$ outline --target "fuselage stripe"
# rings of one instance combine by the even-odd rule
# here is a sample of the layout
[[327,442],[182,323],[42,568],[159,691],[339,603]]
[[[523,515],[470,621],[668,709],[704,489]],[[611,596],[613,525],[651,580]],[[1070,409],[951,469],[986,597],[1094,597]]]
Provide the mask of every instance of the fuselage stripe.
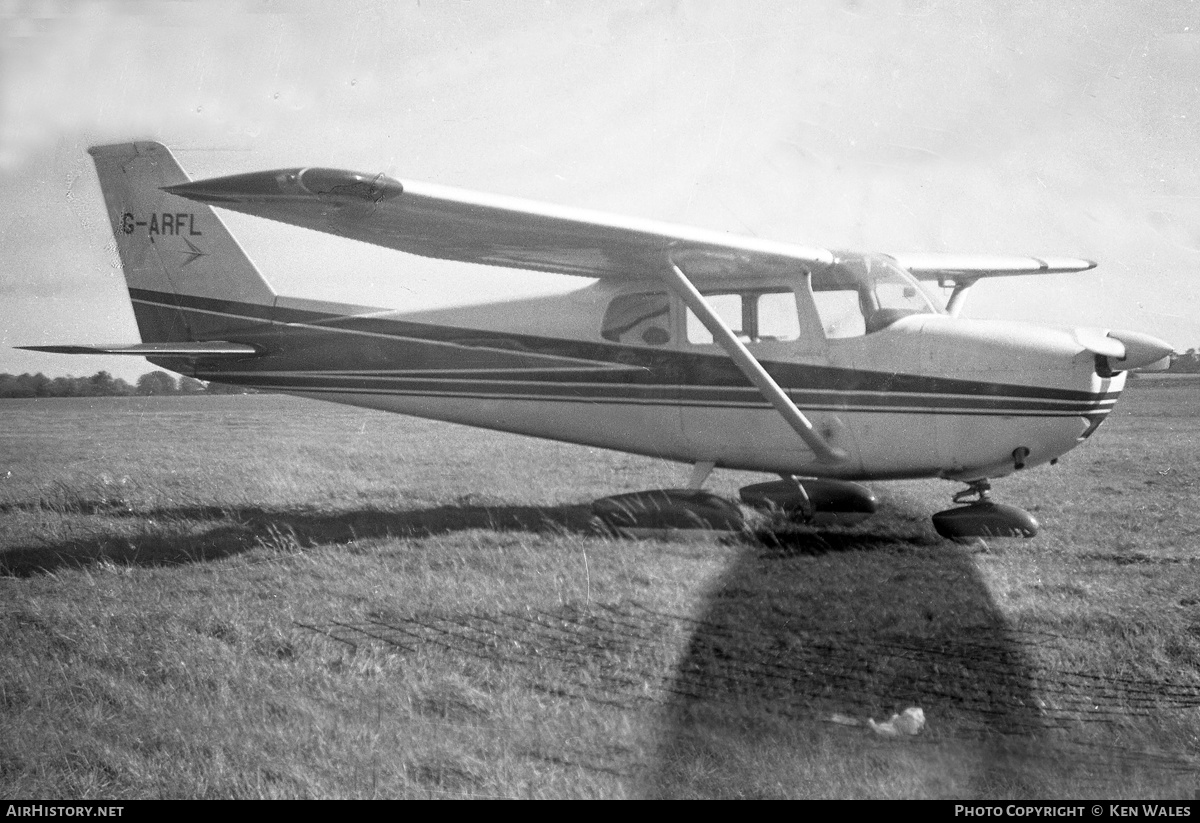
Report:
[[[766,404],[754,388],[658,384],[637,384],[512,380],[445,378],[402,378],[370,379],[314,373],[281,379],[276,376],[241,373],[232,381],[233,376],[222,372],[198,372],[200,378],[239,383],[276,391],[360,391],[386,393],[394,392],[507,397],[569,397],[576,400],[594,399],[605,402],[652,402],[658,400],[674,403],[750,407]],[[1085,402],[992,396],[788,389],[789,396],[810,408],[850,409],[931,408],[973,410],[977,412],[1087,414],[1114,407],[1116,399],[1097,399]]]
[[[758,410],[765,411],[772,408],[768,403],[707,403],[665,398],[644,398],[562,395],[552,396],[537,394],[499,393],[484,394],[469,391],[451,392],[432,392],[423,390],[373,389],[313,386],[305,387],[270,387],[274,390],[288,393],[415,397],[434,399],[459,399],[578,403],[614,405],[659,406],[669,409],[684,406],[693,408]],[[954,408],[937,409],[926,405],[908,407],[900,404],[889,407],[858,407],[842,405],[828,406],[810,404],[805,407],[817,411],[899,414],[1058,418],[1106,416],[1111,409],[1093,408],[1078,410],[1053,410]]]

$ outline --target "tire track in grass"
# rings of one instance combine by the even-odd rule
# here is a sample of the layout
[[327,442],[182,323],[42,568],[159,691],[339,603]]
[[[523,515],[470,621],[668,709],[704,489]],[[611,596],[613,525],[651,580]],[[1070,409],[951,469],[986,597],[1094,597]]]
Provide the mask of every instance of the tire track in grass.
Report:
[[[1044,632],[1007,631],[1003,640],[987,636],[988,629],[970,629],[952,637],[903,635],[866,638],[850,633],[794,632],[799,643],[783,648],[769,648],[755,634],[627,602],[545,610],[528,609],[493,613],[423,614],[359,622],[333,621],[295,625],[344,644],[377,644],[404,655],[434,647],[521,671],[532,688],[561,697],[632,709],[676,697],[730,703],[751,695],[766,701],[767,712],[794,720],[827,721],[833,710],[869,714],[882,703],[904,702],[944,711],[959,715],[954,735],[969,739],[1000,733],[1018,735],[1049,731],[1069,733],[1092,724],[1118,724],[1132,717],[1149,718],[1164,710],[1200,708],[1200,688],[1185,683],[1117,677],[1067,669],[1037,671],[1032,676],[1042,703],[1033,710],[1017,696],[1022,675],[1005,668],[1014,640],[1028,649],[1055,643],[1078,644],[1086,639]],[[692,658],[712,661],[712,665],[687,667],[673,672],[667,659],[672,638],[691,637]],[[1190,762],[1173,755],[1131,749],[1127,754],[1153,758],[1165,766],[1182,767]],[[885,681],[892,685],[884,695],[877,686]]]

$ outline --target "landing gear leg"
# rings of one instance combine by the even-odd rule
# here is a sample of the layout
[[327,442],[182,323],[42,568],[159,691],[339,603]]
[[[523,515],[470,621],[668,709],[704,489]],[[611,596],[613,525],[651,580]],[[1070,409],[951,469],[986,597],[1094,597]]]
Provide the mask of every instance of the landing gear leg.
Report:
[[700,490],[715,467],[715,462],[711,461],[701,461],[694,464],[689,477],[687,488],[691,490]]
[[[995,503],[991,498],[991,484],[986,478],[968,481],[968,488],[955,494],[952,501],[957,504],[966,504],[939,512],[932,517],[938,535],[979,548],[985,537],[1019,537],[1030,538],[1036,535],[1039,527],[1037,521],[1029,512],[1011,505]],[[986,550],[986,543],[981,547]]]
[[967,502],[972,497],[977,498],[973,501],[973,505],[990,502],[991,485],[989,480],[985,478],[968,482],[968,488],[958,492],[952,498],[954,503],[958,504]]
[[[986,502],[990,502],[991,488],[990,481],[985,478],[969,482],[967,488],[954,494],[952,499],[955,504],[968,503],[972,506],[977,506]],[[954,535],[951,539],[974,553],[985,553],[989,552],[989,546],[983,536],[968,536]],[[937,528],[937,520],[935,520],[935,528]]]

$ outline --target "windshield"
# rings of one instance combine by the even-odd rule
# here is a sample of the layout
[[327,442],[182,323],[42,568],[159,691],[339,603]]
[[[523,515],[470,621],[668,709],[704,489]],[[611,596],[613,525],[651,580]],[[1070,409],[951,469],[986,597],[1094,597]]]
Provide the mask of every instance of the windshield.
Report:
[[817,308],[827,338],[841,338],[861,336],[883,330],[903,316],[937,312],[912,275],[884,256],[843,254],[839,253],[833,265],[813,272],[812,287]]

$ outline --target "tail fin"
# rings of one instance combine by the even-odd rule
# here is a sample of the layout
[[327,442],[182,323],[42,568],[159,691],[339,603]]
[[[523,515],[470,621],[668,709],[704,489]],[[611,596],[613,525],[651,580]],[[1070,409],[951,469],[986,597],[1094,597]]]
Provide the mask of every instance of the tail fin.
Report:
[[96,146],[89,149],[96,167],[142,340],[146,343],[224,339],[236,333],[262,329],[269,324],[275,293],[210,207],[161,191],[162,187],[190,181],[166,147],[153,141]]

